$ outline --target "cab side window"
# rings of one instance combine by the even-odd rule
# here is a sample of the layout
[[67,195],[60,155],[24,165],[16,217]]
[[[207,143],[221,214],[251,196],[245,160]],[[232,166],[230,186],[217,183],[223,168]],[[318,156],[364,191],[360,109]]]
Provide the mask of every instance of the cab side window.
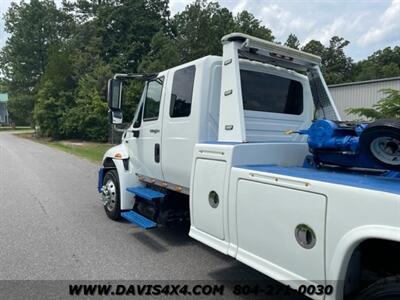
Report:
[[161,99],[164,78],[163,77],[155,79],[149,82],[148,81],[146,97],[144,105],[143,116],[143,121],[148,121],[157,120],[159,115],[159,111]]
[[169,113],[171,118],[185,117],[189,116],[191,112],[191,108],[193,91],[195,72],[195,67],[194,65],[176,71],[174,74],[171,96],[170,112]]

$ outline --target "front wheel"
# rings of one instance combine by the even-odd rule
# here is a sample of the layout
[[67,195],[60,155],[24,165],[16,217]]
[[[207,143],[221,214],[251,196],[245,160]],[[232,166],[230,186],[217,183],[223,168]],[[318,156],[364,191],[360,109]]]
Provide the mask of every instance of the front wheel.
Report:
[[388,277],[378,281],[372,284],[362,291],[360,293],[355,299],[358,300],[396,300],[400,299],[400,277],[396,276]]
[[107,215],[110,219],[115,220],[120,219],[120,197],[119,182],[117,170],[113,169],[107,172],[104,177],[103,182],[103,194],[104,208]]

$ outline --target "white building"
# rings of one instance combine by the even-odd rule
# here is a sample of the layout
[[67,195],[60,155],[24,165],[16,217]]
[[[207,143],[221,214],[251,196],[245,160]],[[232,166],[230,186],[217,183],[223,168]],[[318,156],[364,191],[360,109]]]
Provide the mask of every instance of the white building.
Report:
[[9,117],[7,107],[8,98],[8,94],[5,93],[1,94],[0,92],[0,125],[8,125],[9,123]]
[[331,94],[335,102],[340,115],[343,120],[354,120],[358,117],[354,115],[349,115],[345,112],[348,108],[371,107],[385,96],[383,94],[380,90],[388,88],[400,90],[400,77],[394,77],[392,78],[376,79],[372,80],[330,85],[329,88]]

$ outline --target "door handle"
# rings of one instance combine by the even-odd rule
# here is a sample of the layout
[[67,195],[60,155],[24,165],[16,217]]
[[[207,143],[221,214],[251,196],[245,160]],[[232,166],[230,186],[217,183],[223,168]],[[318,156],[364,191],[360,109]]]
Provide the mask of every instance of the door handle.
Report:
[[158,129],[150,129],[150,133],[158,134],[157,133],[161,131]]
[[159,163],[160,161],[160,144],[156,143],[154,149],[154,159],[156,163]]

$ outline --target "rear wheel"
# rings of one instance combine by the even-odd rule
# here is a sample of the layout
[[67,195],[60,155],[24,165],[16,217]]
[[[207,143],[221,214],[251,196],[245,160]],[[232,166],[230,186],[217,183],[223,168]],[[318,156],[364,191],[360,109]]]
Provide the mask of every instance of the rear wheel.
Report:
[[110,219],[114,220],[118,220],[120,217],[120,196],[119,185],[118,174],[116,170],[112,169],[107,172],[104,177],[103,182],[103,194],[104,208],[107,215]]
[[359,293],[355,300],[396,300],[400,299],[400,277],[396,276],[388,277],[380,280],[372,284],[363,290]]
[[365,152],[370,159],[380,164],[384,165],[387,169],[396,170],[400,170],[400,122],[396,120],[379,120],[370,124],[361,135],[360,140],[361,149]]

